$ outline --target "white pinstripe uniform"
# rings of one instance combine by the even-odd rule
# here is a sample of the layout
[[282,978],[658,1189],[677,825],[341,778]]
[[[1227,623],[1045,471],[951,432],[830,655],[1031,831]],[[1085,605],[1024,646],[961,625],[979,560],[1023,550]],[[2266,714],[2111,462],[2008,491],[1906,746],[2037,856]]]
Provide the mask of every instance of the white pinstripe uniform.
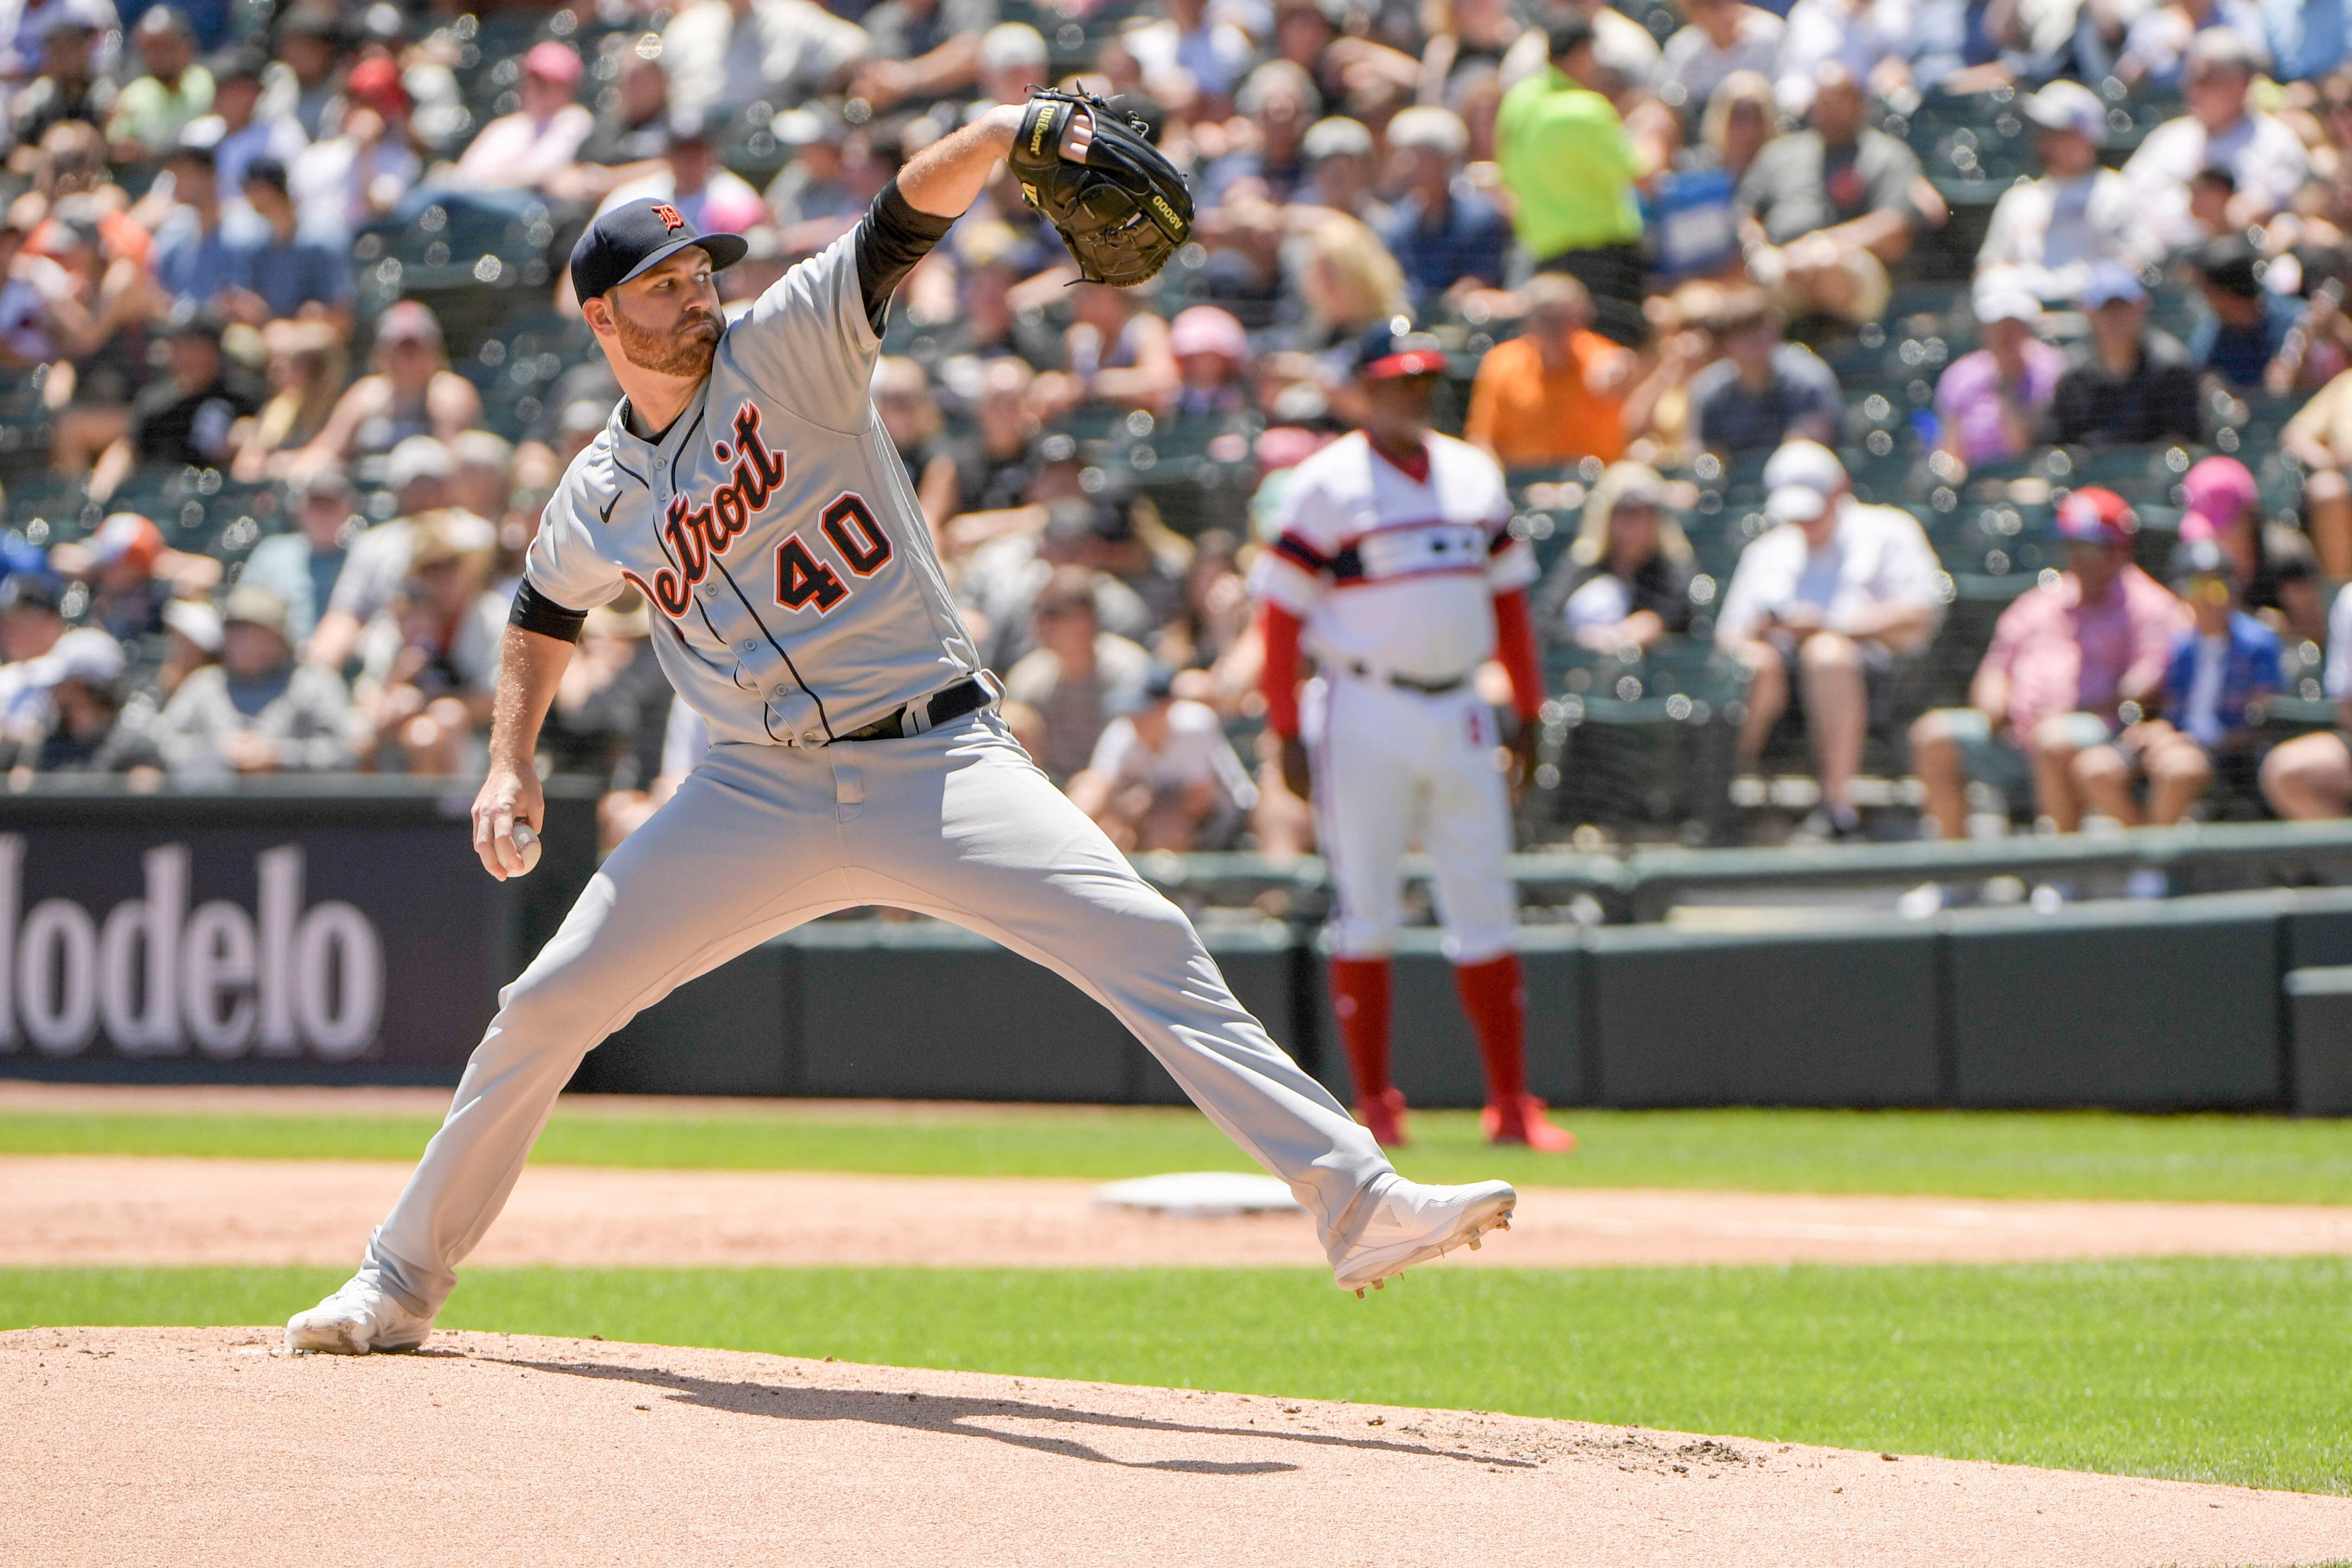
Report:
[[1448,958],[1475,965],[1509,951],[1516,942],[1516,900],[1506,865],[1511,840],[1507,788],[1496,764],[1494,717],[1470,679],[1496,645],[1494,595],[1529,585],[1538,574],[1531,549],[1507,531],[1512,511],[1503,475],[1491,459],[1466,443],[1432,432],[1425,438],[1430,467],[1425,481],[1402,471],[1360,433],[1340,439],[1297,465],[1284,498],[1279,538],[1254,569],[1253,591],[1302,620],[1303,643],[1319,671],[1301,702],[1302,737],[1313,747],[1317,831],[1336,889],[1332,932],[1339,956],[1368,959],[1389,952],[1403,914],[1399,862],[1416,834],[1431,858]]

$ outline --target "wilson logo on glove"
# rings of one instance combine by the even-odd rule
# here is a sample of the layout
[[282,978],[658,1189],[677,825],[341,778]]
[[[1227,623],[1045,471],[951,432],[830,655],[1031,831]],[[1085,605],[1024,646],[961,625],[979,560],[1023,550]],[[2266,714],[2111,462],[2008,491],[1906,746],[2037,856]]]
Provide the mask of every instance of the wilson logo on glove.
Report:
[[[1091,94],[1050,89],[1033,94],[1009,161],[1027,203],[1055,226],[1087,281],[1131,287],[1153,277],[1189,237],[1194,205],[1179,170],[1149,141],[1146,123]],[[1060,131],[1070,115],[1085,114],[1091,135],[1083,163],[1062,157]]]

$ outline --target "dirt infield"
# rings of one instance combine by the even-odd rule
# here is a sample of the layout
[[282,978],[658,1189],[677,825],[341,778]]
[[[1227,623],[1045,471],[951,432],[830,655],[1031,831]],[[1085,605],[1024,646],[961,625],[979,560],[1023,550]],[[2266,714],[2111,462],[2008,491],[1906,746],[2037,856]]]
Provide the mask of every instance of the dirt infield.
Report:
[[1538,1563],[1554,1568],[1706,1563],[2033,1568],[2313,1562],[2352,1554],[2352,1500],[1776,1445],[1524,1418],[821,1363],[746,1354],[473,1333],[439,1335],[422,1354],[360,1359],[283,1356],[273,1330],[39,1329],[0,1334],[0,1433],[11,1437],[6,1556],[47,1564],[310,1564],[322,1562],[956,1563]]
[[[478,1264],[601,1266],[788,1265],[1053,1267],[1317,1265],[1323,1260],[1308,1226],[1296,1215],[1181,1220],[1101,1208],[1088,1182],[746,1171],[677,1171],[532,1166],[474,1260]],[[1660,1190],[1535,1189],[1523,1193],[1512,1232],[1448,1268],[1779,1263],[1995,1262],[2146,1256],[2352,1254],[2352,1208],[2312,1206],[2011,1201]],[[69,1156],[0,1156],[0,1265],[349,1264],[408,1176],[405,1163]]]

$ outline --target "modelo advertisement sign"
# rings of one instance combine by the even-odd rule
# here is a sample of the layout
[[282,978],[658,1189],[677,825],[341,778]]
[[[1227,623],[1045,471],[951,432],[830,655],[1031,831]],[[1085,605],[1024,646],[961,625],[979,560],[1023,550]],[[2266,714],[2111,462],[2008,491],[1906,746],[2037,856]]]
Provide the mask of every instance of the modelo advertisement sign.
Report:
[[489,1019],[504,956],[504,906],[473,854],[465,824],[309,829],[292,832],[251,827],[120,825],[0,828],[0,1075],[83,1076],[185,1076],[235,1080],[235,1064],[296,1070],[296,1077],[413,1078],[455,1080]]

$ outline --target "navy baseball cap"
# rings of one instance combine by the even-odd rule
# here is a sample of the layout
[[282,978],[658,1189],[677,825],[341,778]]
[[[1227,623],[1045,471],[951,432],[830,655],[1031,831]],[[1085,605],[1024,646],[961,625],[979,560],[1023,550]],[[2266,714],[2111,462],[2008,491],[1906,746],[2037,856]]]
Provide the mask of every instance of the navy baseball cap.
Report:
[[1356,374],[1367,380],[1443,373],[1447,369],[1447,356],[1435,335],[1417,329],[1410,318],[1400,314],[1375,322],[1359,340],[1356,350]]
[[569,265],[576,297],[584,302],[639,276],[679,250],[698,245],[709,255],[714,269],[723,269],[742,258],[750,247],[745,237],[731,234],[699,234],[674,204],[647,198],[627,203],[597,217],[575,245]]

